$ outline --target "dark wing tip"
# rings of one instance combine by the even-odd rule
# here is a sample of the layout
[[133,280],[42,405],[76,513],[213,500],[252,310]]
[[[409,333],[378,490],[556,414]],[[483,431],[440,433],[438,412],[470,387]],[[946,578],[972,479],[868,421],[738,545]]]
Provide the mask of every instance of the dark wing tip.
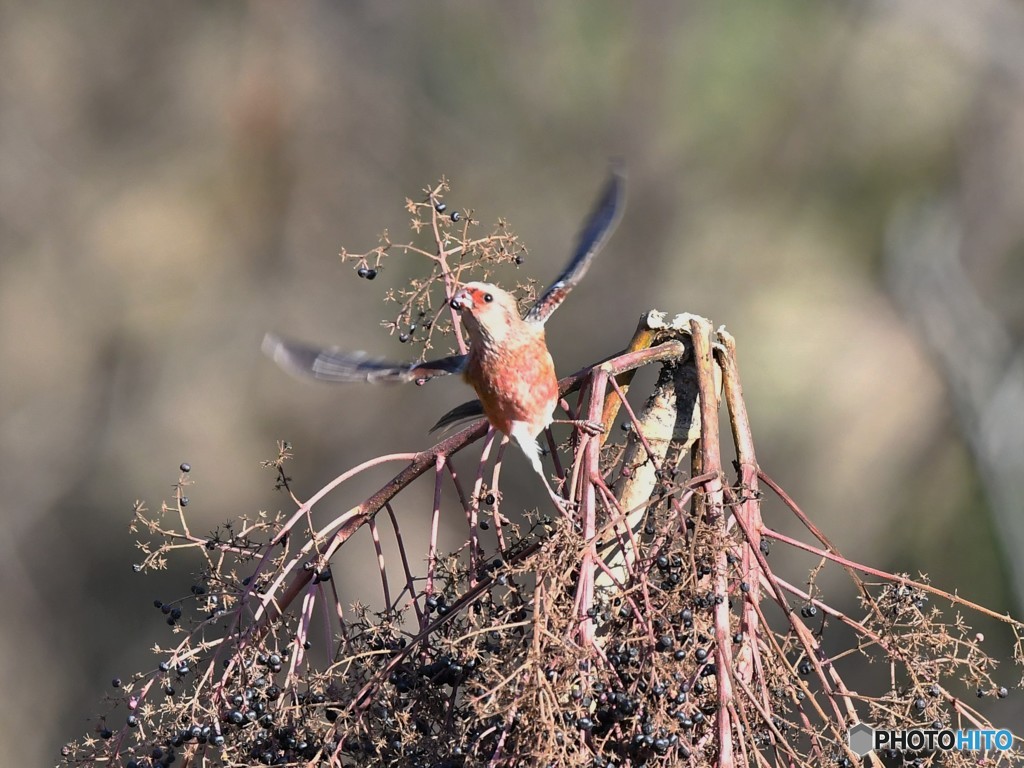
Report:
[[482,418],[484,415],[483,407],[480,400],[473,400],[461,404],[445,413],[429,431],[430,434],[440,431],[446,431],[450,428],[461,422],[473,419]]

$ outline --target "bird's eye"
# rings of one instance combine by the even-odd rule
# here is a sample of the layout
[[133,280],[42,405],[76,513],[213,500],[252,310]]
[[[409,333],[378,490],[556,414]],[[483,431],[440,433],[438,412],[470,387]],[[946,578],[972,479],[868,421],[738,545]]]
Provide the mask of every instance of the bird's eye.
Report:
[[492,294],[488,293],[485,293],[483,297],[484,301],[488,303],[492,302],[494,298]]

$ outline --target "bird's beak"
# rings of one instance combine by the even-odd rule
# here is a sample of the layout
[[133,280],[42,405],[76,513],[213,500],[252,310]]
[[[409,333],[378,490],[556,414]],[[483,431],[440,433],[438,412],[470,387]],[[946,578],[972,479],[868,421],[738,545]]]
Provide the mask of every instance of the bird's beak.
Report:
[[472,298],[469,292],[464,289],[457,291],[450,301],[451,308],[457,311],[462,311],[463,309],[472,308],[473,304]]

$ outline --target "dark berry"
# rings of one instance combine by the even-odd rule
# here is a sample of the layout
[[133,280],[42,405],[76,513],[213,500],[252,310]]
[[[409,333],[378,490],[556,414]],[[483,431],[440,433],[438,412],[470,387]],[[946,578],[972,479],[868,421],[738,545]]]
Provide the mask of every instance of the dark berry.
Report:
[[136,728],[139,724],[138,718],[134,715],[129,715],[126,720],[126,724],[131,728]]
[[108,728],[103,728],[100,732],[100,737],[103,739],[110,739],[114,733]]
[[181,472],[186,473],[190,472],[191,468],[190,464],[186,462],[182,462],[179,468]]
[[442,202],[436,202],[434,208],[439,213],[443,213],[447,208],[446,204]]
[[368,280],[374,280],[378,273],[377,269],[371,268],[366,270],[365,278]]
[[357,269],[357,276],[361,278],[367,278],[370,269],[365,266],[362,266]]
[[409,341],[410,337],[411,336],[407,333],[404,332],[399,335],[398,340],[399,338],[400,343],[405,343]]
[[798,670],[801,675],[808,675],[811,673],[812,667],[810,663],[807,659],[803,659],[798,666]]
[[1000,698],[1007,698],[1009,694],[1008,689],[1004,686],[997,689],[997,696]]
[[116,688],[120,688],[122,684],[122,682],[120,678],[113,678],[113,679],[111,683],[112,687]]
[[459,212],[457,211],[453,211],[450,215],[451,221],[453,222],[457,222],[460,220],[461,216]]
[[186,496],[182,496],[180,500],[180,505],[183,507],[188,506],[189,502],[189,498]]

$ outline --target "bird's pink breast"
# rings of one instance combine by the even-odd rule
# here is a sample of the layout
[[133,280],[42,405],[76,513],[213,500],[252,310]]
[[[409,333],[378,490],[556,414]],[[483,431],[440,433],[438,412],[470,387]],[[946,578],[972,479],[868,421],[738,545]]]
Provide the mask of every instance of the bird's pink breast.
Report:
[[552,360],[541,330],[521,338],[507,340],[500,346],[484,343],[473,344],[465,376],[477,393],[489,422],[497,429],[509,435],[515,421],[528,423],[534,436],[550,423],[558,396],[558,385]]

